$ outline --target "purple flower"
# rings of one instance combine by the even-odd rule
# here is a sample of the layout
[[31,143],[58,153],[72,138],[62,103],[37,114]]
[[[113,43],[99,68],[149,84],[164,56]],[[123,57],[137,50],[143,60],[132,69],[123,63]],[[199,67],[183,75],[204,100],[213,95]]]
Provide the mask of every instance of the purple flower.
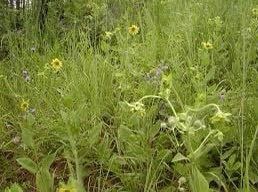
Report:
[[153,68],[150,72],[146,74],[146,79],[151,82],[154,83],[158,83],[158,82],[162,77],[163,74],[167,71],[169,67],[167,65],[161,64],[155,68]]

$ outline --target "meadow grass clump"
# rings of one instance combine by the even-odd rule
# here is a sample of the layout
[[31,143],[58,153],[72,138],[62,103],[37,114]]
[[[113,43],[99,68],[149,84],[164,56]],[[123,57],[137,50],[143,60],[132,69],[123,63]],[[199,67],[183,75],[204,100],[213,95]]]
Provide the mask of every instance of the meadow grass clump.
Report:
[[62,1],[32,1],[28,4],[0,3],[0,10],[6,13],[0,20],[3,24],[0,28],[0,140],[0,190],[8,192],[24,191],[59,192],[105,191],[150,192],[190,191],[195,192],[223,191],[228,192],[239,191],[250,192],[258,190],[258,147],[257,143],[258,121],[258,91],[257,32],[258,28],[257,5],[253,0],[228,1],[222,0],[197,0],[191,1],[171,0],[151,1],[139,0],[131,0]]

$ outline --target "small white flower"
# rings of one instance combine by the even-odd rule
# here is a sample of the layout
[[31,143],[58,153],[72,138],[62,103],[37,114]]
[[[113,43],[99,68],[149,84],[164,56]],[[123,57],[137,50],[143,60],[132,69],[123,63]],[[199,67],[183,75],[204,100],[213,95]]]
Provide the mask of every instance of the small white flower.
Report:
[[178,183],[181,187],[182,184],[186,183],[186,178],[185,177],[181,177],[178,179]]
[[21,137],[19,136],[14,136],[16,137],[12,138],[12,142],[15,144],[16,144],[20,143]]

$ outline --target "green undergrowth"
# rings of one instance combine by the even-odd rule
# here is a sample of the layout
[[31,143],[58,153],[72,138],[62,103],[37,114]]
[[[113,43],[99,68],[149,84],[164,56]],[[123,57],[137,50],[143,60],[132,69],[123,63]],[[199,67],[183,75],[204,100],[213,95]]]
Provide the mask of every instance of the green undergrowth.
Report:
[[22,29],[5,31],[2,36],[1,47],[6,50],[0,62],[0,190],[7,192],[33,191],[46,192],[56,191],[61,192],[90,191],[153,192],[188,191],[197,192],[226,191],[254,192],[258,190],[258,147],[257,143],[258,121],[258,32],[258,3],[253,0],[166,0],[102,1],[86,2],[77,0],[72,3],[64,3],[64,17],[61,21],[57,14],[62,4],[52,0],[45,23],[44,33],[39,33],[34,23],[33,12],[29,10],[24,18]]

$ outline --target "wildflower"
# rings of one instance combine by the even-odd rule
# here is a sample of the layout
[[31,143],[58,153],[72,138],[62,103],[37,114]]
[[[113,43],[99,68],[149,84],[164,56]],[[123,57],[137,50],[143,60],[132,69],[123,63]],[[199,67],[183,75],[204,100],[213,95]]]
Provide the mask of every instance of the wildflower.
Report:
[[160,127],[162,130],[165,130],[167,126],[167,124],[165,122],[161,122]]
[[179,118],[174,116],[169,116],[168,119],[168,124],[173,127],[176,126],[179,121]]
[[202,45],[204,49],[209,50],[213,49],[213,44],[209,42],[202,42]]
[[139,33],[139,27],[135,25],[132,25],[132,26],[128,28],[128,30],[129,34],[134,35],[135,35]]
[[108,31],[106,32],[105,33],[105,38],[110,40],[112,38],[113,34],[113,33]]
[[217,27],[221,27],[223,23],[223,22],[219,16],[216,16],[214,19],[215,24]]
[[51,63],[52,67],[56,73],[57,72],[62,68],[62,63],[59,59],[55,58],[57,59],[53,59]]
[[67,184],[63,183],[62,182],[60,186],[57,190],[57,192],[77,192],[77,190],[75,182],[72,180],[73,181],[69,180]]
[[74,188],[73,188],[66,186],[62,186],[64,187],[60,187],[57,191],[58,192],[76,192],[78,191]]
[[161,80],[162,75],[164,75],[164,73],[168,70],[168,66],[166,65],[159,65],[159,66],[150,70],[150,72],[148,72],[146,76],[148,81],[155,83],[156,83]]
[[214,27],[215,27],[216,30],[220,30],[222,28],[223,24],[223,22],[219,16],[217,16],[212,19],[208,19],[208,24]]
[[144,104],[140,102],[128,103],[126,101],[126,104],[130,107],[132,112],[139,112],[142,117],[145,113]]
[[27,82],[31,81],[30,80],[30,77],[28,71],[27,70],[23,70],[22,72],[24,80]]
[[253,7],[252,12],[253,16],[257,17],[258,15],[258,7],[254,8]]
[[23,98],[22,101],[20,105],[21,110],[25,112],[26,111],[28,110],[29,106],[29,101],[27,100],[26,102]]
[[225,113],[219,110],[211,119],[211,121],[213,124],[219,122],[230,122],[230,121],[228,117],[231,116],[231,113]]
[[184,185],[182,184],[186,183],[186,178],[184,177],[180,177],[178,180],[178,182],[179,186]]
[[16,137],[12,138],[12,142],[15,144],[18,144],[20,142],[21,138],[20,136],[14,136]]
[[181,187],[180,188],[179,186],[178,191],[183,192],[185,191],[185,188]]
[[196,120],[195,122],[194,120],[193,126],[198,129],[202,129],[206,128],[206,127],[202,121],[198,120]]

